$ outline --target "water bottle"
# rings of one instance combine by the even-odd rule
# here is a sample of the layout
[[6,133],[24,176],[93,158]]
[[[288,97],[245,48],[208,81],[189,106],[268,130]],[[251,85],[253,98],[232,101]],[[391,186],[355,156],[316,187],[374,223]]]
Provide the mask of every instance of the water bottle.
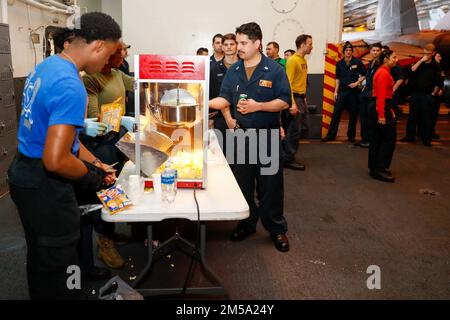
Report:
[[173,160],[172,159],[168,159],[165,165],[166,169],[167,167],[173,170],[174,172],[175,179],[174,182],[175,188],[175,192],[177,191],[178,173],[177,169]]
[[[363,89],[363,88],[365,84],[365,80],[363,80],[358,86],[359,89]],[[358,82],[359,80],[363,75],[359,74],[358,75]]]
[[176,195],[175,178],[175,172],[171,167],[166,165],[161,175],[162,200],[162,201],[171,204],[174,200]]
[[174,170],[174,177],[175,177],[174,181],[174,185],[175,193],[177,192],[177,188],[178,176],[178,172],[174,163],[172,165],[172,170]]

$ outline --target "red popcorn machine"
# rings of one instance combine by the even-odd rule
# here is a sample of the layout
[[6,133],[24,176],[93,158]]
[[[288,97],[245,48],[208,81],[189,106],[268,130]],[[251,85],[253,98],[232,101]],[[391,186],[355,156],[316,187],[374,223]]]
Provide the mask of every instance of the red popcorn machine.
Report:
[[207,175],[208,133],[209,67],[209,57],[202,56],[135,55],[134,61],[135,77],[135,116],[138,127],[135,133],[127,133],[117,145],[136,165],[136,172],[145,176],[146,187],[152,187],[151,177],[153,173],[161,172],[169,161],[171,166],[177,169],[177,188],[205,188]]

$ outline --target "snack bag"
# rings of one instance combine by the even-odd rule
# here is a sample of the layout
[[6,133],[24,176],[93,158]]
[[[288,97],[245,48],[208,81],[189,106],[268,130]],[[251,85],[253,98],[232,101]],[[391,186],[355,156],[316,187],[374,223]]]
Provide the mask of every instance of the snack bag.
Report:
[[100,110],[100,117],[99,121],[108,126],[106,132],[114,131],[119,133],[120,129],[121,121],[124,111],[120,102],[122,98],[122,96],[112,103],[101,105]]
[[133,205],[125,193],[121,185],[117,185],[107,189],[97,192],[97,195],[106,209],[109,211],[110,215],[113,215]]

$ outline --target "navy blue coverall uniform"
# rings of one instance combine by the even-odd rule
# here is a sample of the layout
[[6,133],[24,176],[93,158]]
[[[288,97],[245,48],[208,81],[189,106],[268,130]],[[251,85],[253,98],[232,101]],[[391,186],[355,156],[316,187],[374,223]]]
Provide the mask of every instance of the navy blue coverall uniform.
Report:
[[[236,155],[231,167],[250,209],[250,215],[247,219],[240,221],[238,227],[251,231],[255,230],[258,219],[260,218],[266,230],[272,235],[278,235],[287,231],[287,223],[283,214],[284,191],[283,186],[283,164],[279,131],[280,125],[280,112],[268,112],[260,111],[243,115],[237,111],[237,105],[240,94],[247,94],[248,99],[253,99],[258,102],[267,102],[277,99],[281,99],[291,106],[291,89],[285,71],[278,63],[262,55],[262,58],[249,80],[247,76],[243,60],[239,61],[229,68],[221,87],[220,96],[229,102],[231,111],[241,128],[248,134],[255,134],[257,138],[258,154],[256,163],[250,162],[250,139],[245,139],[245,146],[238,147],[237,154],[244,152],[246,156],[245,163],[236,163]],[[262,152],[279,162],[274,174],[264,175],[261,170],[270,166],[260,158],[260,148],[265,148]],[[271,134],[276,134],[277,147],[273,149],[270,139]],[[255,191],[256,191],[259,205],[255,204]],[[266,146],[260,146],[260,141],[265,142]],[[234,142],[238,140],[235,135]],[[267,135],[262,134],[267,131]]]
[[[218,97],[220,93],[220,89],[222,85],[223,79],[225,79],[225,75],[228,70],[224,62],[225,58],[213,64],[211,64],[209,88],[209,99],[213,99]],[[218,112],[214,119],[214,128],[219,130],[225,135],[224,130],[229,129],[222,114],[222,112]]]
[[[224,63],[224,59],[219,61],[211,64],[210,75],[210,79],[209,96],[210,100],[219,96],[222,83],[228,70]],[[222,149],[225,153],[226,147],[226,131],[228,127],[221,111],[220,110],[214,118],[214,129],[218,131],[222,134],[223,139],[222,144]]]
[[371,61],[368,66],[366,74],[366,84],[360,96],[360,116],[361,134],[361,138],[362,142],[370,142],[372,135],[369,128],[372,128],[368,125],[369,117],[369,107],[373,99],[372,95],[373,85],[373,78],[377,70],[378,70],[379,64],[377,61]]
[[412,92],[410,106],[410,110],[406,130],[406,138],[411,141],[414,141],[417,133],[417,127],[419,126],[423,142],[428,143],[432,140],[433,122],[433,117],[435,106],[435,98],[432,94],[435,88],[440,86],[441,77],[440,70],[434,61],[427,63],[422,63],[414,73],[413,71],[411,76]]
[[[394,111],[396,116],[399,117],[402,113],[398,105],[399,105],[400,97],[399,90],[401,89],[397,89],[394,93],[394,95],[392,99],[392,107]],[[401,80],[405,78],[404,72],[403,72],[401,67],[398,64],[392,68],[390,73],[393,78],[395,83],[399,80]]]
[[[432,133],[434,135],[436,135],[436,126],[439,115],[440,105],[442,100],[440,96],[435,96],[435,106],[433,110],[433,114],[432,125],[433,126]],[[442,65],[437,63],[437,65],[439,72],[440,77],[439,78],[439,85],[441,90],[442,90],[444,86],[445,72],[442,66]]]
[[367,73],[364,66],[360,59],[353,57],[352,58],[347,66],[345,59],[339,61],[336,66],[336,79],[340,80],[338,95],[335,104],[331,122],[327,136],[328,139],[334,140],[336,137],[342,112],[345,107],[348,108],[350,117],[347,134],[348,140],[354,140],[356,133],[356,126],[359,104],[359,99],[360,89],[356,87],[352,89],[348,85],[357,81],[361,75],[362,77]]

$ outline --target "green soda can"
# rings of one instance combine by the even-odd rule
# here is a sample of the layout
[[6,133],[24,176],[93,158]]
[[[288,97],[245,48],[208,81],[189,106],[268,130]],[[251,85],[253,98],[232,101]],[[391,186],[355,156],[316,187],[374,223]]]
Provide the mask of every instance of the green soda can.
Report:
[[240,94],[239,97],[238,101],[245,100],[247,100],[248,97],[247,94]]

